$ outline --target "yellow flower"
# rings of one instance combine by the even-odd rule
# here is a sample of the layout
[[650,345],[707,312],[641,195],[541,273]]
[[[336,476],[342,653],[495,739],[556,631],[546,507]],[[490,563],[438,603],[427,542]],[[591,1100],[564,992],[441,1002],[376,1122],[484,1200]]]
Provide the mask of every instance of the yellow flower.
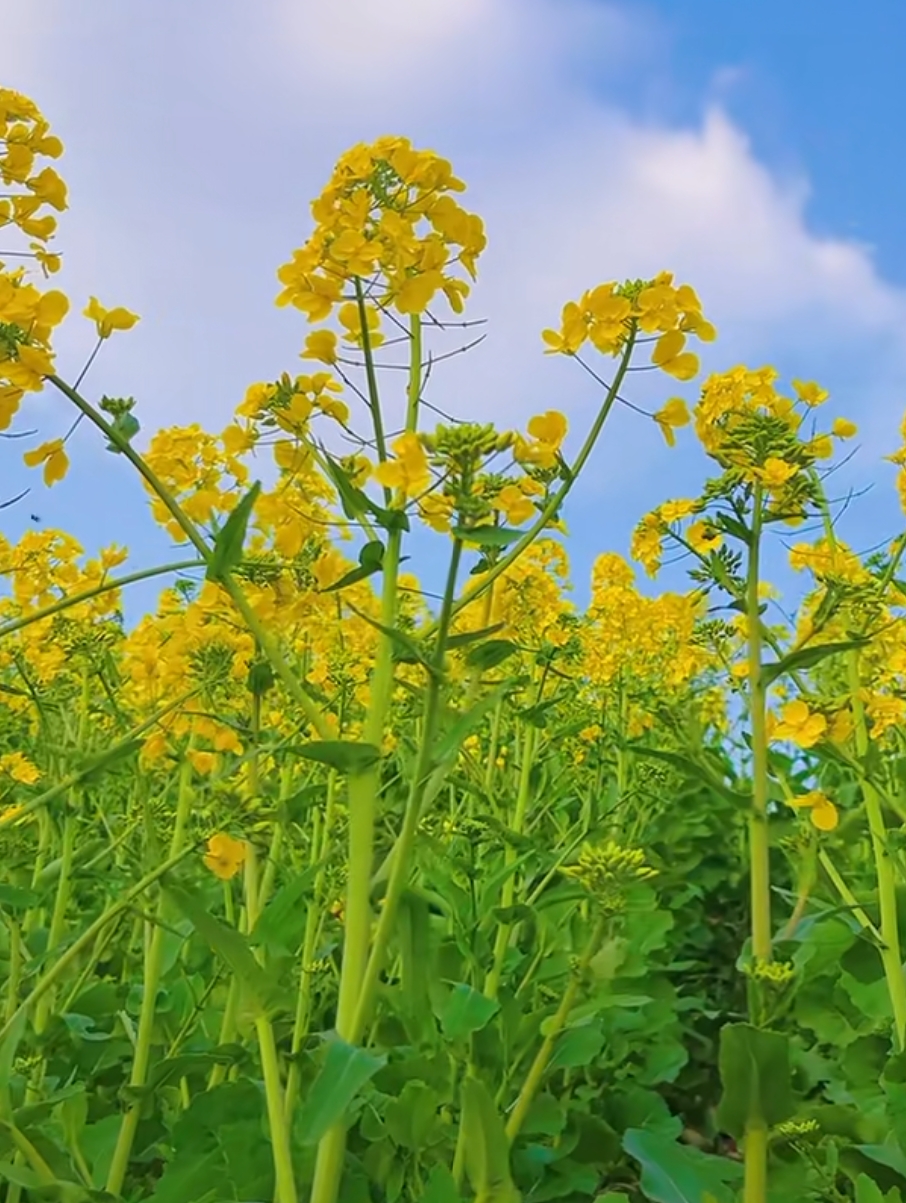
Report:
[[57,481],[62,480],[65,476],[69,466],[69,461],[64,448],[64,441],[61,437],[44,443],[37,448],[24,454],[23,459],[27,466],[34,467],[44,464],[43,476],[46,485],[50,486]]
[[247,848],[245,841],[235,839],[225,833],[218,833],[208,839],[207,848],[208,850],[204,857],[204,865],[221,880],[230,880],[239,872],[246,858]]
[[858,429],[857,425],[851,421],[842,417],[837,417],[832,424],[832,434],[838,438],[845,439],[852,437],[857,433]]
[[541,415],[536,415],[530,419],[527,429],[530,436],[539,442],[555,450],[559,449],[568,431],[568,422],[565,415],[557,411],[550,410]]
[[40,771],[22,752],[12,752],[0,756],[0,773],[4,773],[17,782],[23,784],[34,784],[40,777]]
[[848,707],[835,712],[828,731],[828,739],[835,744],[845,744],[853,734],[854,724],[852,713]]
[[433,493],[421,499],[418,507],[421,518],[433,529],[441,533],[449,532],[454,508],[453,499],[441,493]]
[[827,721],[823,715],[810,712],[807,702],[797,699],[786,704],[782,709],[780,722],[769,720],[769,736],[773,741],[787,740],[796,744],[802,748],[809,748],[815,745],[825,734],[827,727]]
[[683,351],[686,340],[685,334],[677,329],[670,329],[656,341],[652,356],[652,362],[673,377],[682,380],[692,379],[699,371],[699,360],[695,354]]
[[695,512],[698,507],[698,503],[691,500],[684,499],[668,501],[662,504],[657,511],[659,516],[665,523],[670,524],[680,521]]
[[65,183],[52,168],[46,167],[35,176],[26,181],[26,185],[32,193],[42,201],[61,211],[67,207],[67,191]]
[[662,408],[654,414],[654,419],[659,425],[668,446],[675,446],[675,438],[674,429],[690,424],[690,415],[686,403],[682,398],[675,397],[668,400]]
[[814,790],[802,795],[789,798],[788,802],[791,807],[799,809],[809,808],[811,821],[818,830],[825,831],[835,830],[839,822],[838,810],[832,801],[820,791]]
[[797,466],[776,457],[768,457],[763,467],[754,469],[754,472],[764,485],[770,489],[779,489],[796,474],[798,470]]
[[338,358],[337,349],[337,334],[331,330],[323,329],[309,333],[305,342],[305,348],[300,354],[301,358],[313,359],[323,363],[331,365],[336,363]]
[[686,540],[694,550],[701,554],[706,554],[720,546],[723,541],[723,534],[704,520],[699,520],[689,526],[686,532]]
[[535,512],[534,503],[529,499],[518,485],[510,483],[500,490],[493,502],[494,507],[505,514],[507,523],[517,527],[532,517]]
[[814,407],[820,405],[829,397],[829,393],[825,390],[821,389],[817,383],[812,381],[806,382],[794,379],[792,382],[793,386],[797,393],[800,400],[810,407]]
[[[343,337],[345,341],[360,347],[364,344],[360,321],[360,315],[357,303],[353,302],[348,302],[339,308],[338,317],[340,322],[344,329]],[[365,315],[370,347],[375,348],[384,343],[384,336],[380,329],[380,312],[372,305],[365,305]]]
[[830,458],[833,454],[833,446],[831,436],[826,434],[817,437],[806,445],[806,450],[817,459],[825,459]]
[[0,809],[0,827],[12,824],[17,820],[24,810],[23,804],[14,804]]
[[392,489],[401,489],[407,497],[415,496],[425,491],[430,484],[431,478],[427,458],[418,435],[409,431],[396,439],[392,445],[394,458],[378,464],[374,471],[374,478],[382,486]]
[[114,330],[127,330],[131,328],[140,320],[138,316],[122,307],[115,307],[109,310],[102,306],[95,296],[91,296],[83,315],[95,321],[99,337],[103,339],[108,338]]

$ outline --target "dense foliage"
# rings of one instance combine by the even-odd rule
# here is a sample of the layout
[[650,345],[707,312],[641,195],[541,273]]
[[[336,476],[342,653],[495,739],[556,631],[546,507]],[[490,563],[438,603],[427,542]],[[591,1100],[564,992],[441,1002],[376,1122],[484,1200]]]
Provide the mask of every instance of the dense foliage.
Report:
[[[567,418],[549,410],[516,432],[436,414],[428,399],[432,337],[457,326],[486,240],[481,220],[453,199],[464,187],[445,160],[394,137],[348,151],[312,208],[312,234],[281,270],[278,304],[296,307],[312,326],[301,354],[317,370],[251,385],[220,435],[193,426],[158,431],[141,454],[133,398],[97,398],[56,372],[52,341],[70,302],[46,282],[61,266],[52,242],[67,188],[51,165],[63,148],[32,101],[0,89],[0,224],[15,243],[0,266],[0,431],[9,431],[30,393],[52,387],[144,481],[153,515],[185,550],[174,563],[117,574],[127,552],[111,546],[91,560],[67,533],[34,528],[14,544],[0,541],[0,808],[0,1176],[6,1200],[367,1203],[371,1201],[629,1203],[899,1203],[906,1188],[906,992],[899,932],[904,883],[906,634],[898,569],[906,538],[865,561],[838,540],[822,481],[852,423],[816,424],[825,391],[806,380],[781,393],[774,370],[737,368],[705,379],[693,412],[676,396],[648,417],[671,446],[689,425],[715,467],[698,498],[667,501],[636,526],[631,556],[654,578],[667,551],[688,557],[689,592],[648,596],[624,558],[602,551],[584,612],[571,603],[563,506],[637,366],[690,382],[700,370],[692,345],[716,337],[694,290],[670,276],[598,285],[567,306],[544,346],[604,375],[600,408],[570,457]],[[760,565],[766,530],[802,528],[790,562],[809,578],[796,618],[774,624]],[[405,550],[416,522],[433,530],[450,566],[440,595],[426,596]],[[172,578],[155,611],[127,630],[120,609],[122,588],[153,577]],[[67,434],[24,453],[48,486],[67,487]],[[91,298],[85,311],[101,345],[139,319]]]

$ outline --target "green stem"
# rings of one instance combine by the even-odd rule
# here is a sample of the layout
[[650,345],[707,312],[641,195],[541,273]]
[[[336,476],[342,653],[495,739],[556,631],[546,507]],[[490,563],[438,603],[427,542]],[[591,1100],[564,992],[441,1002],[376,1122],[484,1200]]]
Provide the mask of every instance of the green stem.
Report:
[[400,902],[410,871],[410,861],[421,816],[426,784],[429,778],[440,708],[442,674],[457,578],[463,547],[461,540],[454,539],[441,613],[434,660],[434,672],[430,675],[426,695],[422,736],[415,768],[411,782],[402,826],[394,848],[390,877],[357,1005],[352,1031],[352,1040],[359,1040],[368,1021],[381,971]]
[[301,958],[300,982],[291,1045],[293,1056],[287,1078],[285,1106],[287,1113],[291,1112],[298,1096],[300,1072],[299,1060],[294,1056],[299,1052],[309,1027],[314,968],[312,963],[316,946],[323,924],[325,887],[327,878],[327,861],[330,845],[337,786],[337,773],[332,769],[328,776],[326,805],[323,820],[323,839],[321,835],[321,812],[316,812],[313,828],[310,865],[321,863],[315,877],[312,896],[308,906]]
[[[592,452],[608,415],[616,400],[624,378],[629,368],[636,340],[637,331],[634,326],[628,338],[613,380],[597,415],[574,463],[570,468],[567,478],[540,512],[538,518],[521,539],[491,568],[480,576],[455,604],[453,610],[454,616],[486,592],[494,583],[524,552],[547,527],[554,514],[558,511]],[[433,634],[434,626],[430,625],[421,634],[424,639]]]
[[[892,1009],[897,1048],[901,1052],[906,1046],[906,978],[903,971],[898,924],[895,871],[890,853],[888,836],[880,798],[876,789],[866,781],[862,782],[862,794],[870,832],[878,887],[881,945],[880,951]],[[864,762],[869,750],[870,742],[861,690],[859,648],[847,652],[851,703],[853,712],[855,740],[858,757]]]
[[169,859],[142,877],[138,883],[112,904],[92,923],[82,933],[64,953],[55,961],[9,1018],[0,1031],[0,1044],[5,1040],[20,1015],[27,1012],[68,970],[82,953],[108,924],[131,906],[134,901],[152,885],[178,865],[194,849],[190,847]]
[[292,1160],[289,1133],[283,1103],[283,1089],[281,1081],[279,1064],[271,1021],[267,1016],[260,1016],[255,1020],[265,1087],[267,1110],[279,1203],[297,1203],[298,1197]]
[[873,938],[879,945],[883,944],[882,936],[858,901],[837,869],[827,852],[822,849],[819,853],[819,860],[841,897],[864,930],[870,933]]
[[[60,391],[94,424],[137,470],[149,487],[159,498],[178,525],[206,563],[210,563],[213,552],[201,532],[185,513],[170,490],[131,445],[99,412],[73,388],[54,374],[46,378]],[[305,691],[269,632],[254,612],[243,591],[230,572],[223,572],[220,582],[240,613],[290,695],[303,711],[320,738],[330,739],[330,729],[321,710]]]
[[[516,835],[521,835],[524,828],[530,794],[531,771],[533,764],[536,731],[532,726],[526,724],[523,738],[522,757],[516,802],[510,826]],[[506,955],[513,927],[512,922],[500,921],[497,929],[492,966],[485,980],[484,993],[488,998],[497,999]],[[510,871],[502,887],[500,906],[506,909],[513,907],[515,895],[515,873],[513,867],[518,856],[516,848],[508,842],[505,853],[505,863]]]
[[[371,933],[370,885],[373,869],[374,830],[381,777],[379,763],[365,771],[350,775],[348,789],[349,826],[348,831],[346,922],[336,1022],[337,1033],[343,1039],[352,1040],[363,980],[366,971]],[[388,634],[379,635],[369,691],[369,705],[363,732],[364,741],[381,749],[385,725],[390,712],[394,679],[394,642]],[[310,1203],[335,1203],[339,1191],[346,1140],[346,1129],[342,1121],[329,1129],[318,1145]],[[398,580],[403,531],[396,529],[389,531],[382,569],[381,624],[385,629],[395,629],[398,606]],[[410,331],[410,353],[406,432],[416,431],[421,387],[421,323],[419,315],[412,315]],[[358,283],[360,324],[376,441],[383,438],[381,410],[360,282]],[[406,501],[401,490],[395,504],[402,509]]]
[[[766,725],[766,690],[762,674],[763,633],[760,614],[759,581],[763,496],[760,483],[756,483],[753,492],[753,511],[746,583],[746,613],[748,621],[748,671],[753,783],[749,830],[749,839],[752,957],[755,962],[770,962],[772,955],[772,938],[768,817],[768,745]],[[760,1116],[753,1109],[747,1118],[745,1141],[745,1203],[765,1203],[767,1175],[767,1133]]]
[[753,958],[762,961],[770,961],[772,953],[768,816],[768,745],[766,727],[766,691],[762,676],[762,625],[760,615],[759,583],[762,494],[760,484],[754,487],[753,514],[746,589],[746,610],[748,622],[748,663],[749,697],[753,766],[753,788],[750,824],[751,926]]
[[768,1128],[764,1121],[755,1121],[751,1120],[747,1123],[743,1149],[744,1159],[744,1182],[743,1203],[765,1203],[767,1193]]
[[[150,1063],[158,992],[163,956],[163,941],[165,933],[166,904],[162,895],[157,904],[157,923],[146,925],[146,946],[142,996],[137,1037],[129,1084],[132,1088],[145,1086]],[[106,1183],[106,1190],[113,1195],[121,1194],[143,1105],[142,1100],[132,1104],[123,1116]],[[193,798],[191,761],[186,757],[180,768],[176,815],[169,853],[170,860],[182,853],[189,812]]]
[[552,1057],[556,1042],[568,1019],[584,977],[595,954],[599,948],[607,928],[607,915],[601,914],[597,920],[574,973],[562,997],[559,1007],[552,1020],[546,1036],[528,1072],[506,1126],[506,1137],[512,1143],[520,1131]]
[[136,582],[167,574],[205,566],[203,560],[190,560],[177,562],[136,572],[123,577],[112,579],[83,592],[69,596],[22,617],[0,624],[0,638],[46,618],[51,617],[69,608],[90,600],[107,592],[119,589]]

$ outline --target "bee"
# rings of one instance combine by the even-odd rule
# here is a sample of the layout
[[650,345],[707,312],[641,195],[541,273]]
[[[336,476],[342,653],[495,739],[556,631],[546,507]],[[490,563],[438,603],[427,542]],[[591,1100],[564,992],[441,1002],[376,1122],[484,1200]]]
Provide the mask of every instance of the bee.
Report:
[[41,519],[40,515],[34,514],[36,513],[31,513],[30,516],[31,521],[35,523],[40,523]]

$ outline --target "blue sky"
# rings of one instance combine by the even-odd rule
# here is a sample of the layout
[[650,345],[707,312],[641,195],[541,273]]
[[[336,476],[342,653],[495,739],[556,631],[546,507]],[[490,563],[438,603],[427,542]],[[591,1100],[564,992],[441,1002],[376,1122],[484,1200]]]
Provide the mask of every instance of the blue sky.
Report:
[[[275,310],[276,269],[310,232],[308,207],[346,146],[389,132],[404,134],[450,158],[469,186],[464,203],[486,219],[489,243],[468,315],[489,319],[484,345],[437,370],[433,401],[464,416],[493,417],[505,428],[549,407],[567,412],[576,442],[593,414],[598,392],[575,364],[542,354],[540,330],[556,323],[563,302],[604,280],[671,270],[697,288],[720,336],[704,358],[705,371],[773,363],[783,377],[815,378],[832,392],[826,417],[844,414],[859,422],[858,454],[839,475],[839,488],[872,486],[844,517],[843,533],[859,548],[887,539],[902,526],[889,463],[906,403],[906,173],[897,157],[906,89],[896,56],[906,30],[906,12],[898,0],[860,6],[667,0],[621,4],[583,0],[352,0],[333,6],[314,0],[195,0],[190,6],[174,0],[36,0],[4,18],[4,83],[34,96],[67,146],[61,167],[72,199],[57,239],[66,257],[62,281],[75,310],[57,340],[59,371],[73,379],[92,346],[92,327],[78,315],[90,294],[140,313],[140,326],[109,341],[85,382],[88,395],[135,395],[144,432],[193,421],[222,430],[249,382],[297,371],[305,331],[300,314]],[[620,410],[567,510],[577,602],[585,601],[589,567],[600,550],[627,551],[632,525],[660,500],[697,494],[707,466],[688,431],[670,451],[652,424]],[[129,545],[134,568],[176,557],[148,515],[145,494],[124,463],[105,453],[91,431],[79,428],[71,443],[72,473],[50,490],[17,463],[24,443],[2,444],[4,497],[32,484],[28,501],[0,513],[0,530],[14,539],[32,515],[73,532],[90,552],[111,541]],[[64,432],[71,418],[59,397],[32,400],[18,425],[48,439]],[[677,389],[664,377],[639,376],[629,397],[653,410]],[[130,618],[153,601],[153,590],[139,588],[126,599]]]

